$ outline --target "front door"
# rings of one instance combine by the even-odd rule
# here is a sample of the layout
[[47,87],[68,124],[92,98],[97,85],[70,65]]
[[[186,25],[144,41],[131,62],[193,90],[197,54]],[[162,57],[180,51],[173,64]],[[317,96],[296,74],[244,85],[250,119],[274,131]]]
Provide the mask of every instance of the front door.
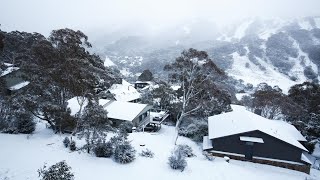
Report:
[[245,159],[248,160],[252,160],[253,154],[253,144],[255,143],[251,142],[246,142],[245,151]]

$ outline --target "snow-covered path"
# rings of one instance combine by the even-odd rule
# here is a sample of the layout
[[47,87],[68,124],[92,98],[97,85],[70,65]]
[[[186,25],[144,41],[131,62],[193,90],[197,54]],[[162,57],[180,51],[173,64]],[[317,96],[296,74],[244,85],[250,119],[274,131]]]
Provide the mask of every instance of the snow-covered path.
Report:
[[[287,179],[294,180],[303,180],[308,176],[307,174],[281,168],[232,160],[228,164],[221,158],[217,158],[212,162],[205,160],[201,153],[201,148],[189,139],[181,137],[177,142],[181,144],[185,143],[192,147],[197,157],[187,158],[188,165],[184,172],[172,170],[168,167],[167,160],[173,148],[173,139],[174,127],[163,126],[159,133],[155,134],[145,133],[132,133],[129,138],[139,154],[142,149],[147,148],[153,151],[155,155],[154,159],[144,158],[137,155],[137,159],[132,163],[125,165],[118,164],[111,159],[97,158],[88,154],[75,152],[71,153],[62,146],[63,135],[55,135],[49,130],[44,128],[44,124],[39,124],[34,135],[29,136],[25,135],[18,135],[0,134],[0,180],[7,178],[10,180],[33,180],[38,179],[37,169],[43,166],[45,161],[49,166],[59,161],[64,160],[71,166],[77,180],[86,180],[93,179],[97,180],[104,179],[134,179],[145,180],[149,179],[156,180],[171,179],[180,180],[190,180],[198,179],[207,180],[233,180],[237,179],[250,180],[283,180]],[[320,179],[320,171],[312,170],[312,178],[316,179]],[[139,145],[145,143],[145,147]]]

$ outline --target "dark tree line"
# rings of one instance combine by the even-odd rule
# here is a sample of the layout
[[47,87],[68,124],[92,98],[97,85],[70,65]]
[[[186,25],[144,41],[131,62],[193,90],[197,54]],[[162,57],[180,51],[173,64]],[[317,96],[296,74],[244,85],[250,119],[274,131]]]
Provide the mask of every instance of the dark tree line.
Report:
[[255,113],[260,115],[269,119],[278,120],[282,120],[287,121],[293,124],[307,139],[309,143],[314,144],[320,137],[320,85],[314,82],[306,82],[292,86],[288,92],[288,95],[284,94],[280,88],[276,86],[272,87],[264,83],[259,84],[253,94],[249,96],[244,96],[241,101],[245,106]]

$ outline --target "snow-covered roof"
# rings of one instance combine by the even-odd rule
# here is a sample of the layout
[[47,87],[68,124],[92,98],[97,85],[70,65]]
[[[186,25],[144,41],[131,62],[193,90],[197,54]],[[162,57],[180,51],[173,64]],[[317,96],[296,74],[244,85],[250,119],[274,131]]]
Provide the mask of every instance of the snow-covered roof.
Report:
[[24,81],[22,82],[17,84],[8,88],[11,90],[18,90],[26,86],[31,82],[27,81]]
[[9,66],[8,68],[1,73],[0,77],[4,76],[13,72],[17,70],[19,70],[19,68],[17,67]]
[[104,106],[104,108],[108,113],[108,118],[123,120],[130,121],[134,120],[139,114],[143,113],[143,111],[146,111],[152,108],[147,104],[142,104],[127,102],[118,101],[106,100],[99,100],[99,104]]
[[171,88],[176,91],[180,89],[182,87],[179,85],[172,85]]
[[144,83],[152,85],[154,83],[151,81],[136,81],[135,84]]
[[237,105],[230,105],[234,111],[214,116],[208,117],[209,127],[209,138],[212,139],[237,134],[251,131],[258,130],[276,138],[295,146],[303,150],[308,151],[299,141],[306,141],[306,140],[297,129],[293,126],[283,121],[275,120],[270,120],[246,110],[245,107]]
[[[82,111],[84,108],[85,107],[86,107],[88,103],[88,100],[86,98],[80,97],[74,97],[70,99],[66,102],[68,102],[68,106],[66,107],[70,108],[71,112],[72,117],[73,116],[80,111],[80,104],[83,103],[82,107]],[[83,102],[82,101],[83,99]]]
[[[99,101],[99,105],[103,106],[103,107],[108,113],[108,118],[130,121],[131,121],[137,117],[140,114],[152,108],[153,107],[147,104],[141,104],[128,102],[116,101],[112,100],[100,99]],[[80,111],[80,106],[81,100],[83,100],[82,111],[87,106],[88,102],[89,101],[85,98],[86,99],[81,99],[81,97],[73,97],[66,102],[68,102],[68,106],[67,106],[71,111],[71,115],[73,116]]]
[[301,160],[309,164],[313,164],[310,158],[311,155],[308,154],[303,152],[301,155]]
[[115,100],[120,101],[124,101],[126,102],[135,100],[140,98],[141,96],[139,92],[135,89],[133,85],[124,80],[122,80],[122,84],[114,84],[109,88],[109,92],[114,96]]
[[242,141],[249,142],[260,143],[264,143],[263,139],[261,138],[252,137],[244,136],[240,136],[240,140]]

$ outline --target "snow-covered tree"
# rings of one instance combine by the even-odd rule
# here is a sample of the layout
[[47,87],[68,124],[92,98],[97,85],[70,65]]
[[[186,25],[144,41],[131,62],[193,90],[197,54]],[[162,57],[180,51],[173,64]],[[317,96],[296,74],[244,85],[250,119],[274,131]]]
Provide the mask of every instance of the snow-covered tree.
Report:
[[95,100],[90,100],[90,98],[88,104],[85,108],[82,116],[80,120],[79,136],[81,137],[85,137],[87,149],[88,153],[89,153],[92,146],[100,140],[104,140],[104,139],[107,135],[107,134],[111,129],[110,123],[111,125],[111,123],[107,116],[107,111],[103,109],[103,107],[99,105],[97,101]]
[[287,95],[283,93],[281,89],[277,86],[272,87],[265,83],[260,83],[257,87],[252,95],[243,97],[241,101],[248,109],[257,114],[269,119],[278,120],[284,120],[291,121],[292,117],[298,116],[299,114],[303,113],[303,111],[298,104],[291,100]]
[[124,141],[116,145],[114,152],[114,160],[119,163],[124,164],[129,163],[135,160],[135,155],[136,151],[128,141]]
[[41,176],[41,180],[72,180],[74,179],[74,175],[71,171],[71,167],[64,161],[61,161],[49,167],[46,166],[46,165],[38,170],[39,176],[40,178]]
[[[109,69],[104,67],[103,62],[97,55],[91,54],[86,50],[92,46],[88,41],[88,37],[80,31],[76,31],[69,29],[61,29],[52,31],[48,39],[39,37],[34,35],[23,35],[27,37],[32,36],[34,42],[25,55],[31,58],[25,58],[21,63],[20,69],[24,74],[24,78],[30,82],[27,89],[25,98],[22,99],[25,103],[29,111],[39,118],[47,121],[56,132],[66,130],[71,131],[76,125],[76,121],[70,117],[70,113],[67,109],[67,100],[75,96],[84,97],[88,94],[93,94],[95,95],[104,89],[109,87],[116,77]],[[64,127],[65,124],[69,127]]]
[[67,137],[65,137],[63,141],[64,146],[67,148],[70,144],[70,139]]
[[179,151],[183,156],[187,157],[191,157],[195,156],[192,149],[189,145],[184,144],[182,145],[178,145],[176,151]]
[[107,158],[112,156],[114,150],[112,145],[111,142],[104,142],[101,141],[97,142],[94,146],[93,150],[95,155],[97,156],[95,157],[103,157]]
[[295,85],[290,88],[289,92],[288,97],[299,106],[305,110],[304,112],[294,118],[292,118],[296,120],[294,123],[298,128],[307,138],[307,140],[311,141],[320,140],[320,85],[316,83],[307,82],[303,82],[305,83]]
[[144,151],[143,149],[139,155],[143,157],[153,158],[154,157],[154,153],[150,150],[149,149],[145,149]]
[[71,140],[69,146],[69,148],[71,151],[75,151],[77,149],[76,144],[77,143],[73,140]]
[[220,80],[225,76],[224,72],[217,67],[211,60],[208,55],[205,51],[198,51],[194,49],[190,49],[182,52],[181,56],[177,58],[172,64],[166,65],[164,69],[169,72],[169,80],[174,83],[181,85],[182,95],[180,98],[179,109],[179,114],[177,118],[176,127],[176,132],[175,145],[178,138],[178,134],[179,126],[182,120],[186,117],[192,115],[207,116],[221,113],[221,112],[230,110],[230,102],[231,104],[230,96],[228,93],[218,87],[214,82]]
[[180,171],[184,171],[184,170],[187,165],[186,156],[184,156],[182,151],[178,149],[174,151],[168,159],[168,163],[171,168],[176,170],[177,169],[182,170]]

